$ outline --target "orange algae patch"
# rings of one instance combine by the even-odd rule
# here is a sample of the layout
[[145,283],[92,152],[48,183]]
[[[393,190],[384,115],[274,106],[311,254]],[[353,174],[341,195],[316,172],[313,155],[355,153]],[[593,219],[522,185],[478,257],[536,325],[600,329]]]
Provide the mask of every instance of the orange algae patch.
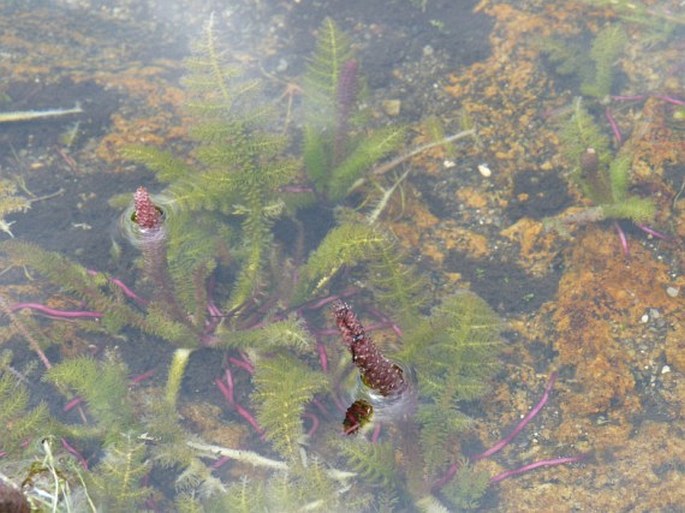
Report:
[[640,405],[632,370],[640,365],[641,356],[635,347],[635,339],[639,337],[640,327],[645,311],[658,308],[665,316],[674,310],[673,300],[666,295],[665,288],[669,281],[667,268],[636,243],[631,245],[632,255],[628,263],[623,262],[616,241],[612,244],[607,232],[595,227],[582,235],[573,248],[570,260],[572,267],[563,277],[559,285],[558,302],[550,308],[556,332],[555,348],[559,351],[559,364],[575,367],[579,390],[569,402],[577,414],[586,415],[617,409],[616,413],[624,416],[638,412]]
[[501,235],[514,242],[518,243],[519,249],[519,262],[522,267],[526,269],[534,275],[543,275],[547,273],[551,265],[553,260],[557,255],[558,247],[559,243],[558,236],[550,230],[545,229],[543,223],[539,221],[524,217],[514,224],[506,228],[500,232]]
[[496,161],[498,170],[511,173],[523,166],[529,170],[536,160],[544,161],[555,152],[556,136],[541,115],[546,108],[556,108],[564,104],[565,99],[545,100],[552,96],[551,81],[539,68],[540,51],[531,42],[531,34],[540,37],[562,34],[572,29],[562,23],[566,16],[564,10],[556,11],[551,5],[544,14],[532,14],[504,4],[487,7],[485,11],[496,18],[495,28],[490,38],[493,52],[487,60],[474,64],[463,72],[450,78],[451,83],[445,90],[460,101],[462,108],[478,129],[478,137],[481,143],[471,149],[471,155]]
[[456,195],[456,199],[459,204],[464,204],[466,207],[474,209],[481,209],[487,207],[488,203],[488,199],[486,195],[474,188],[466,186],[468,187],[463,187],[457,190]]

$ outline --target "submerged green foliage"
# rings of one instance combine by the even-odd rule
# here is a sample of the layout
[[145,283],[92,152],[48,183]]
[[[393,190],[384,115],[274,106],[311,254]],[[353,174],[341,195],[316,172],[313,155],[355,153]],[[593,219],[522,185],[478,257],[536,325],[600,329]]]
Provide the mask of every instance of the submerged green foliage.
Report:
[[[110,353],[103,362],[99,362],[92,358],[84,356],[66,360],[48,371],[46,375],[46,379],[63,389],[74,391],[88,402],[89,409],[97,421],[95,430],[88,428],[79,436],[93,436],[102,437],[106,444],[113,437],[118,438],[121,432],[130,427],[133,421],[133,410],[127,396],[127,369],[114,353]],[[74,426],[74,431],[79,429]]]
[[478,398],[487,391],[489,380],[497,370],[499,361],[501,323],[490,307],[474,293],[462,292],[449,298],[428,318],[424,318],[406,333],[402,349],[398,356],[404,361],[411,361],[419,380],[419,391],[425,399],[418,406],[417,419],[420,429],[419,439],[427,471],[433,473],[444,467],[452,457],[446,449],[469,425],[470,419],[459,410],[460,402]]
[[595,98],[600,100],[610,94],[615,75],[614,66],[627,41],[626,33],[619,23],[606,26],[598,32],[593,40],[589,50],[576,41],[549,39],[544,40],[541,44],[543,52],[547,54],[551,62],[555,64],[557,72],[563,75],[574,75],[580,79],[580,91],[583,95]]
[[319,30],[316,49],[304,79],[303,98],[305,117],[303,159],[307,175],[314,185],[317,192],[335,203],[346,196],[354,183],[380,159],[400,147],[404,139],[404,130],[399,127],[390,127],[374,130],[362,127],[359,122],[360,114],[357,110],[357,99],[361,86],[358,68],[349,40],[331,18],[326,18]]
[[[259,98],[259,85],[225,62],[211,24],[187,64],[192,151],[183,156],[144,147],[129,147],[127,156],[148,166],[166,186],[160,205],[165,209],[164,238],[152,245],[141,241],[142,273],[129,284],[142,298],[130,294],[118,280],[28,243],[15,241],[0,242],[0,251],[10,265],[34,271],[59,288],[59,298],[82,302],[98,320],[77,320],[72,333],[96,335],[95,345],[144,344],[154,337],[170,343],[156,361],[167,361],[166,385],[129,386],[125,351],[106,350],[100,359],[89,356],[66,357],[46,372],[45,379],[63,399],[82,398],[81,422],[60,423],[54,430],[80,447],[89,447],[94,461],[81,482],[98,506],[108,511],[137,511],[151,492],[141,478],[162,470],[178,493],[161,507],[183,511],[312,511],[413,510],[431,493],[432,483],[456,457],[452,447],[469,422],[458,406],[483,394],[497,365],[500,323],[487,305],[473,294],[464,293],[448,299],[429,316],[422,310],[427,304],[425,282],[405,260],[393,237],[377,224],[340,206],[327,232],[306,247],[299,241],[291,246],[275,233],[276,220],[286,219],[303,240],[313,221],[299,217],[287,185],[308,180],[324,208],[343,200],[356,179],[403,140],[401,128],[370,129],[357,114],[356,99],[360,85],[348,40],[329,18],[321,28],[316,51],[305,79],[303,161],[307,176],[298,176],[296,160],[287,154],[287,140],[271,128],[269,110]],[[398,322],[406,334],[389,356],[417,375],[417,385],[383,417],[384,438],[371,446],[362,436],[343,440],[337,410],[351,381],[349,354],[336,339],[332,344],[314,327],[321,323],[317,303],[325,304],[338,291],[336,281],[344,271],[359,286],[358,303],[370,303]],[[215,446],[190,433],[192,423],[181,421],[186,399],[183,380],[193,356],[210,353],[215,360],[238,362],[231,373],[217,367],[193,374],[197,390],[221,382],[211,401],[221,401],[227,422],[251,426],[224,437],[223,427],[202,433],[236,447]],[[10,397],[0,380],[0,400],[7,402],[7,419],[24,416],[23,436],[33,434],[46,413],[42,406],[27,412],[27,401]],[[54,323],[35,324],[46,344],[64,344],[66,338],[50,328]],[[479,481],[464,476],[465,495],[476,500],[483,491]],[[220,455],[229,458],[228,471],[211,467]]]
[[292,357],[279,356],[263,360],[256,370],[254,377],[255,390],[252,395],[257,408],[257,418],[265,432],[266,439],[272,442],[273,447],[288,460],[294,460],[303,438],[302,416],[305,406],[317,392],[323,391],[327,385],[325,377]]
[[610,8],[625,22],[639,25],[647,28],[646,42],[653,44],[662,42],[672,36],[678,26],[685,25],[685,14],[669,8],[668,2],[655,3],[636,0],[583,0],[594,7]]
[[16,454],[19,450],[22,442],[33,437],[48,433],[50,429],[47,405],[42,402],[33,408],[29,407],[29,393],[24,383],[20,381],[21,374],[17,373],[10,365],[13,353],[5,351],[0,354],[0,429],[2,433],[0,440],[0,453],[7,454]]
[[572,114],[562,128],[560,135],[562,149],[567,160],[573,167],[572,176],[595,206],[600,208],[602,219],[628,219],[638,222],[646,221],[654,217],[656,206],[650,198],[642,198],[629,193],[632,160],[629,147],[622,149],[617,156],[612,155],[607,136],[601,132],[590,114],[579,99],[577,99]]

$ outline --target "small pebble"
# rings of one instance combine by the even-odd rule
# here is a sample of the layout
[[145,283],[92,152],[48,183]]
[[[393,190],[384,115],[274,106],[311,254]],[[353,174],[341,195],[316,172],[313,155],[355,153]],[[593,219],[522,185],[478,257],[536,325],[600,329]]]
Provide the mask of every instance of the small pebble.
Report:
[[644,324],[645,323],[649,322],[649,316],[646,312],[645,314],[643,314],[640,320],[640,322]]
[[661,370],[661,374],[666,374],[671,372],[671,369],[669,365],[664,365]]
[[482,176],[487,178],[491,176],[492,175],[492,171],[491,170],[486,163],[482,163],[477,166],[477,168],[479,172]]
[[668,288],[667,286],[666,292],[669,297],[674,298],[678,296],[679,294],[679,288],[677,287],[669,286]]

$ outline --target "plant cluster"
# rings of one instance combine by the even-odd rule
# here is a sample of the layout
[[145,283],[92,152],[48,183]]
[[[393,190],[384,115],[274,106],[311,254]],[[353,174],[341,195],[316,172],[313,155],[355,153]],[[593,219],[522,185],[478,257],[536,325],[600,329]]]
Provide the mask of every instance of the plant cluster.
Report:
[[580,42],[572,40],[554,39],[549,38],[541,42],[542,50],[556,67],[558,74],[574,76],[580,80],[580,92],[585,96],[601,100],[610,95],[615,75],[614,68],[616,60],[623,50],[627,41],[627,36],[621,24],[610,24],[599,31],[595,36],[588,51]]
[[[6,266],[41,275],[60,292],[52,305],[0,299],[0,306],[10,320],[2,339],[21,334],[47,367],[42,380],[79,420],[71,422],[43,405],[29,406],[25,374],[12,368],[10,355],[0,360],[0,425],[5,431],[0,447],[4,461],[21,452],[35,462],[14,469],[14,481],[48,475],[54,484],[50,509],[106,511],[170,510],[199,512],[420,510],[441,512],[440,500],[463,508],[476,504],[486,489],[489,477],[466,462],[460,465],[459,436],[469,424],[459,405],[482,396],[498,364],[500,322],[485,302],[469,292],[446,299],[427,316],[423,282],[404,260],[389,232],[341,204],[348,191],[372,164],[398,146],[403,130],[366,128],[355,106],[360,87],[359,66],[345,38],[331,20],[325,20],[305,83],[304,174],[299,174],[298,159],[288,156],[288,139],[272,129],[272,115],[259,99],[259,85],[225,63],[209,20],[204,39],[194,50],[185,79],[195,120],[189,130],[195,149],[185,158],[147,147],[130,148],[127,156],[150,167],[166,188],[158,197],[141,188],[122,220],[125,233],[141,253],[140,270],[133,286],[33,244],[12,240],[0,244]],[[228,426],[251,426],[234,446],[226,447],[193,431],[183,420],[183,381],[189,362],[200,347],[227,361],[220,375],[211,376],[228,409]],[[399,347],[388,360],[369,340],[360,323],[338,309],[338,324],[349,326],[344,344],[323,342],[329,331],[318,327],[321,309],[343,295],[367,306],[381,326],[404,332]],[[163,385],[132,388],[126,350],[114,348],[114,341],[133,340],[143,345],[155,337],[173,348]],[[374,434],[370,442],[360,435],[345,436],[338,406],[370,385],[391,403],[374,404]],[[310,221],[299,214],[301,206],[316,202],[339,210],[326,235],[304,248]],[[65,345],[75,335],[109,347],[99,356],[65,356],[54,364],[42,350]],[[373,359],[376,370],[365,369],[361,381],[351,374],[345,343],[358,357]],[[275,231],[279,219],[294,225],[295,244],[280,242]],[[27,494],[39,510],[40,483],[26,483]],[[19,442],[32,438],[44,441],[44,456]],[[45,324],[24,313],[30,310],[58,319]],[[244,478],[225,483],[222,464]],[[155,485],[151,475],[173,483],[174,493]],[[52,456],[59,440],[70,464]],[[66,310],[59,300],[86,305],[79,310]],[[341,280],[363,283],[364,287],[340,287]],[[134,376],[135,384],[150,376]]]
[[630,182],[630,172],[632,160],[629,148],[624,148],[616,156],[612,152],[608,138],[598,127],[580,99],[576,99],[571,117],[564,124],[560,133],[560,138],[565,158],[572,166],[572,175],[585,194],[597,208],[597,220],[608,219],[626,219],[640,223],[651,220],[655,213],[655,205],[652,199],[640,197],[629,192]]
[[[561,124],[560,135],[561,151],[572,170],[570,174],[593,206],[561,217],[561,223],[583,224],[611,219],[619,236],[624,256],[629,254],[627,239],[618,220],[628,220],[650,235],[665,239],[665,235],[644,224],[653,220],[656,213],[656,205],[653,199],[641,197],[631,192],[631,168],[634,158],[634,153],[630,143],[624,143],[624,135],[614,115],[613,105],[618,102],[633,102],[645,100],[650,94],[624,95],[615,95],[615,65],[628,41],[626,31],[619,22],[607,25],[597,32],[588,50],[575,40],[547,39],[540,43],[542,50],[556,66],[557,73],[574,77],[580,81],[579,92],[582,96],[577,97],[565,121]],[[640,17],[654,14],[653,10],[639,4],[628,6],[623,2],[612,2],[613,7],[623,11],[631,10],[633,15]],[[612,150],[612,142],[598,125],[597,120],[601,113],[610,130],[616,150]],[[659,99],[672,105],[680,105],[682,101],[664,94],[653,94]]]

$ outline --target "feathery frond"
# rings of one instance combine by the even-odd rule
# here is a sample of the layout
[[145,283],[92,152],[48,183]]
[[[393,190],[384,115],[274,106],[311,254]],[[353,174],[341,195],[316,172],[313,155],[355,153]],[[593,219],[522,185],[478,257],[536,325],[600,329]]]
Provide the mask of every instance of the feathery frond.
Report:
[[9,366],[12,356],[11,351],[3,351],[0,355],[0,429],[2,433],[0,440],[0,453],[15,454],[21,450],[21,445],[26,439],[49,432],[49,418],[47,405],[41,402],[33,408],[29,409],[29,393],[25,385],[14,375]]
[[326,377],[322,374],[314,371],[296,359],[288,356],[279,355],[260,360],[254,375],[255,390],[251,396],[257,407],[257,419],[265,430],[267,438],[278,452],[290,460],[297,457],[303,431],[301,416],[305,406],[317,392],[323,390],[327,383]]
[[126,432],[118,435],[107,448],[103,459],[94,472],[88,474],[94,485],[92,488],[97,501],[102,510],[114,513],[126,513],[139,510],[143,499],[149,492],[141,483],[143,476],[149,472],[149,465],[146,459],[146,449],[145,444],[137,440],[133,434]]
[[111,441],[118,440],[121,433],[130,429],[135,424],[132,406],[128,397],[127,368],[114,352],[109,352],[104,361],[97,361],[91,357],[83,356],[63,361],[49,370],[44,378],[59,387],[71,388],[87,401],[89,410],[95,419],[99,430],[105,439]]

